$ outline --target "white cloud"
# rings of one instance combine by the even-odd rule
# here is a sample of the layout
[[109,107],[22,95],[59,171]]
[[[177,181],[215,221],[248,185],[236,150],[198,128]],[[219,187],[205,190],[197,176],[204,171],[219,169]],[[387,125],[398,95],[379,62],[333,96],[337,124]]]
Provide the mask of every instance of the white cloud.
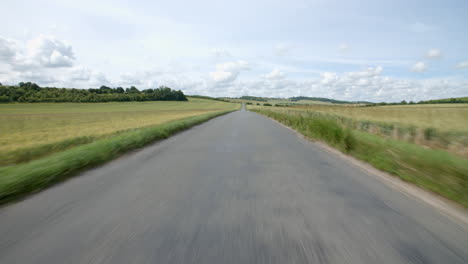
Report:
[[90,78],[89,83],[91,86],[98,87],[102,85],[110,86],[112,84],[104,73],[100,72],[93,71]]
[[216,69],[220,71],[235,71],[248,70],[249,68],[249,64],[247,61],[241,60],[237,60],[239,61],[221,63],[216,65]]
[[48,85],[57,82],[57,79],[43,72],[33,71],[25,71],[17,74],[16,75],[16,79],[19,81],[17,82],[21,81],[25,82],[29,81],[38,83],[42,85]]
[[68,73],[68,79],[73,82],[74,81],[86,81],[90,80],[92,73],[92,71],[85,67],[81,66],[79,67],[71,68],[69,72]]
[[279,70],[277,69],[275,69],[271,72],[267,74],[261,75],[261,78],[269,80],[280,80],[285,78],[285,74]]
[[230,52],[225,49],[221,49],[215,48],[216,49],[212,49],[211,52],[212,56],[219,58],[231,57],[231,56]]
[[347,73],[348,76],[353,79],[360,78],[367,78],[376,76],[381,74],[383,70],[383,67],[379,66],[375,67],[370,67],[364,70],[356,72],[351,72]]
[[427,23],[417,22],[410,25],[409,26],[409,30],[416,33],[424,33],[435,30],[436,29],[434,26],[426,24]]
[[278,56],[284,56],[290,54],[292,50],[294,47],[292,45],[288,44],[280,44],[275,47],[275,54]]
[[38,37],[31,40],[25,45],[17,45],[12,41],[0,38],[0,57],[2,60],[0,63],[7,64],[15,70],[20,72],[25,71],[40,70],[44,68],[55,68],[70,67],[73,65],[75,58],[72,50],[72,46],[63,41],[62,41],[50,36],[41,35]]
[[322,83],[320,84],[329,84],[335,82],[338,78],[336,73],[332,72],[325,72],[320,74],[322,78],[320,82]]
[[47,67],[68,67],[72,66],[75,59],[74,54],[72,50],[72,46],[65,42],[54,37],[42,35],[37,38],[32,40],[28,45],[28,51],[30,56],[35,59],[38,60],[41,65]]
[[230,83],[236,80],[240,72],[241,71],[250,69],[249,68],[249,64],[247,61],[239,60],[237,61],[221,63],[216,65],[216,71],[212,72],[209,73],[210,76],[212,80],[216,83]]
[[141,76],[138,74],[132,73],[126,72],[128,73],[123,73],[121,74],[119,79],[117,82],[118,85],[123,86],[139,86],[143,84],[143,82]]
[[343,43],[341,44],[340,44],[338,48],[340,52],[345,52],[349,51],[350,48],[348,44],[347,43]]
[[411,71],[421,73],[426,71],[427,69],[427,65],[423,62],[418,62],[411,67]]
[[426,55],[427,57],[432,59],[441,57],[442,54],[440,50],[438,49],[433,48],[433,49],[428,50]]
[[456,68],[463,69],[468,68],[468,61],[464,61],[459,63],[456,65]]
[[221,71],[218,71],[214,72],[210,72],[210,76],[214,82],[225,83],[232,82],[237,78],[238,74],[238,72]]
[[15,57],[17,48],[16,49],[15,44],[14,42],[4,38],[0,37],[0,60],[8,62],[10,61]]

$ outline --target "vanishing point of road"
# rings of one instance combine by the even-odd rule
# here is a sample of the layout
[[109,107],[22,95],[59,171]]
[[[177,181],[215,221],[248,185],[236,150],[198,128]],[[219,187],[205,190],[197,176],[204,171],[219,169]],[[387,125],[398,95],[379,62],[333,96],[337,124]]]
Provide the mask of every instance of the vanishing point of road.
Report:
[[201,263],[205,264],[244,263],[433,263],[468,263],[468,229],[418,199],[395,190],[373,175],[348,161],[298,136],[292,131],[267,118],[251,112],[241,110],[219,117],[162,141],[103,165],[14,204],[0,208],[0,264],[105,263]]

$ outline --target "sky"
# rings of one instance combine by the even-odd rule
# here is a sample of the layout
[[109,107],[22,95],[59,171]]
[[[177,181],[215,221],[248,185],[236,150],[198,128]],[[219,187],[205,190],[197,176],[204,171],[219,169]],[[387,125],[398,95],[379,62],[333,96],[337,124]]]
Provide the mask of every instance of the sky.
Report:
[[312,96],[348,100],[361,100],[378,102],[413,101],[451,97],[468,96],[468,1],[395,0],[391,1],[359,0],[283,0],[191,1],[173,0],[169,1],[69,0],[1,0],[0,7],[3,21],[0,25],[0,81],[3,85],[29,81],[45,86],[76,88],[92,88],[101,86],[124,87],[135,86],[140,89],[155,88],[162,85],[181,90],[186,94],[233,97],[245,95],[275,97]]

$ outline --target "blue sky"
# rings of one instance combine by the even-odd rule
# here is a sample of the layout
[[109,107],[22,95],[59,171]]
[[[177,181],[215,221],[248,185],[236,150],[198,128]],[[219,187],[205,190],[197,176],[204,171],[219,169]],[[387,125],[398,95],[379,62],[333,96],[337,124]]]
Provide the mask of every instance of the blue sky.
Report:
[[383,101],[418,100],[468,95],[468,36],[466,28],[468,24],[468,1],[332,1],[243,1],[133,1],[3,0],[0,4],[4,23],[0,23],[0,82],[12,84],[22,81],[32,81],[42,85],[87,88],[103,85],[127,87],[133,85],[141,89],[166,85],[189,94],[200,94],[216,96],[237,96],[246,95],[288,97],[299,95],[329,97],[337,99]]

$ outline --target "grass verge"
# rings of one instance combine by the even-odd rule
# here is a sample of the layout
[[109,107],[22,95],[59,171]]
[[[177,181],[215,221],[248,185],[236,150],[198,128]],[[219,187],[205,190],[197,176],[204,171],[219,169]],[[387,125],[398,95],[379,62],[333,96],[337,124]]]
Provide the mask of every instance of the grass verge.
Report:
[[218,116],[234,111],[234,109],[229,111],[222,111],[185,118],[163,124],[134,130],[112,137],[96,141],[92,143],[75,147],[65,151],[53,154],[44,158],[35,160],[27,163],[0,168],[0,204],[4,204],[13,200],[38,191],[67,178],[86,168],[94,166],[110,160],[130,150],[139,148],[154,141],[166,138],[175,133],[184,130]]
[[323,141],[334,147],[359,159],[367,162],[378,169],[388,172],[416,185],[459,203],[468,208],[468,164],[467,160],[444,151],[425,148],[415,144],[380,137],[376,135],[359,131],[343,128],[336,120],[328,119],[324,116],[305,116],[289,115],[284,113],[261,109],[251,109],[256,112],[272,118],[298,131],[306,136]]

